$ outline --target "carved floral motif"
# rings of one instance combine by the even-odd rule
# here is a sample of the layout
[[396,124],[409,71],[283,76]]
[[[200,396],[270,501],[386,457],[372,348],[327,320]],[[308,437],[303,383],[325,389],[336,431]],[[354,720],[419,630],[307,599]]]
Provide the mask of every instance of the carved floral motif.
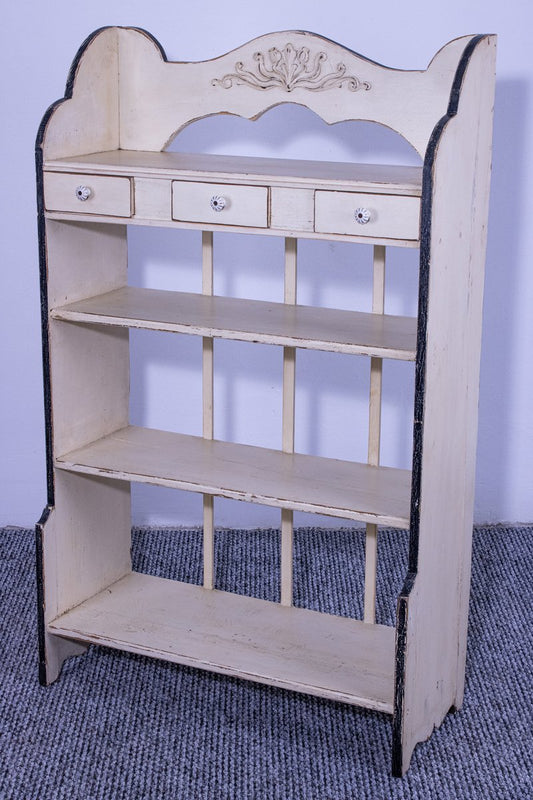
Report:
[[316,91],[345,87],[352,91],[364,90],[368,91],[371,87],[370,83],[361,80],[354,75],[346,74],[346,64],[338,63],[335,70],[324,73],[324,63],[327,59],[327,53],[320,51],[311,56],[309,48],[303,46],[298,49],[288,42],[282,50],[272,46],[266,55],[261,52],[254,53],[253,58],[258,64],[252,70],[246,69],[243,62],[236,62],[234,72],[212,80],[212,85],[228,89],[234,85],[246,85],[256,89],[271,89],[276,87],[284,89],[289,93],[298,88]]

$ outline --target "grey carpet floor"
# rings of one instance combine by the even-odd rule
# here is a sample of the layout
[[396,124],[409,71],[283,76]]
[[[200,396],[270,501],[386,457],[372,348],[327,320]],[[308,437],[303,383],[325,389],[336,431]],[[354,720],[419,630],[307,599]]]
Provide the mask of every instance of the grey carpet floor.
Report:
[[[0,530],[1,681],[0,686],[0,799],[5,800],[312,800],[473,798],[527,800],[533,796],[533,605],[531,587],[533,568],[533,527],[496,527],[477,528],[475,535],[466,696],[462,711],[447,718],[429,740],[416,748],[408,774],[402,780],[390,778],[390,719],[383,715],[277,689],[96,647],[66,663],[60,680],[46,689],[37,684],[33,532],[14,528]],[[360,615],[363,536],[348,530],[299,529],[296,539],[296,603],[338,614]],[[223,531],[217,534],[217,587],[276,600],[279,551],[276,531]],[[199,530],[135,530],[132,553],[137,570],[193,582],[200,581],[201,558]],[[395,601],[405,567],[405,538],[387,530],[380,535],[379,622],[392,621]]]

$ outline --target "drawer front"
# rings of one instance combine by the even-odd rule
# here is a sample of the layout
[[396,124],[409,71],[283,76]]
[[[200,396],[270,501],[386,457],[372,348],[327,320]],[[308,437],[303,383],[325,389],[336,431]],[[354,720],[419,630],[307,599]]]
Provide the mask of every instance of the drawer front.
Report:
[[268,187],[173,181],[173,199],[172,218],[180,221],[251,227],[268,227]]
[[131,187],[129,178],[78,174],[45,172],[44,179],[44,190],[45,208],[50,211],[62,211],[86,214],[95,214],[122,217],[131,217]]
[[420,198],[412,197],[328,191],[315,191],[315,232],[345,234],[371,237],[410,240],[419,240]]

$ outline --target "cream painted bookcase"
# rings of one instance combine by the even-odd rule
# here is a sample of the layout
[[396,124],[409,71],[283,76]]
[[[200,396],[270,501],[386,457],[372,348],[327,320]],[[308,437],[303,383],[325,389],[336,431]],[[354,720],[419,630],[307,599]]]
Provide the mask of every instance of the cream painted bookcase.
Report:
[[[427,738],[451,708],[460,708],[463,695],[470,570],[483,280],[490,173],[495,47],[494,36],[464,36],[445,45],[423,72],[386,68],[324,38],[300,31],[267,34],[221,57],[198,63],[168,62],[160,45],[145,30],[107,27],[88,37],[75,57],[63,99],[49,107],[38,133],[37,154],[49,502],[37,527],[41,682],[55,681],[65,659],[96,643],[350,703],[392,715],[392,771],[403,775],[416,743]],[[421,168],[176,153],[164,150],[175,134],[192,121],[221,112],[253,119],[275,105],[289,102],[306,106],[328,123],[366,119],[389,127],[406,139],[421,156]],[[367,357],[370,371],[369,443],[367,464],[294,453],[295,354],[300,347]],[[202,337],[203,437],[128,425],[129,327]],[[216,440],[213,429],[213,340],[218,337],[283,347],[282,448],[275,450]],[[366,523],[364,619],[355,620],[295,607],[292,602],[292,534],[295,509]],[[203,587],[132,572],[130,557],[130,482],[144,482],[202,493],[204,506]],[[278,507],[281,515],[281,595],[279,604],[223,592],[213,586],[213,499],[215,495]],[[350,241],[374,246],[373,313],[303,306],[296,303],[297,238]],[[213,295],[213,231],[230,231],[282,237],[285,242],[285,303],[268,303]],[[201,230],[202,292],[197,294],[131,287],[127,281],[127,225]],[[379,466],[382,359],[415,361],[412,471]],[[374,605],[378,525],[398,528],[398,535],[411,537],[395,628],[375,623]],[[384,314],[385,252],[389,246],[418,248],[420,257],[418,318],[406,318]]]

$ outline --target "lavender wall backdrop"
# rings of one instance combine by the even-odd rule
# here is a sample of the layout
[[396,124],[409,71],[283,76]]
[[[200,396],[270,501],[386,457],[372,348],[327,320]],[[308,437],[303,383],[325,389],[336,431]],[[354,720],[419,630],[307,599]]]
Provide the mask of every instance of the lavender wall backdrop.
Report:
[[[363,6],[344,0],[322,6],[299,0],[253,4],[199,0],[196,4],[107,0],[78,5],[62,0],[49,4],[32,2],[7,5],[1,30],[2,94],[1,268],[0,353],[3,379],[1,395],[0,524],[32,525],[45,503],[44,451],[33,148],[36,129],[47,105],[62,94],[69,65],[79,45],[90,31],[107,23],[145,27],[159,39],[171,60],[201,60],[219,55],[260,34],[277,29],[305,29],[318,32],[384,64],[405,69],[422,69],[446,41],[466,33],[493,32],[500,34],[495,112],[494,159],[487,269],[481,383],[476,510],[477,523],[533,520],[533,427],[531,411],[533,381],[529,367],[533,328],[532,302],[533,202],[533,119],[529,110],[533,70],[530,40],[533,7],[528,0],[511,0],[503,5],[491,0],[451,0],[438,6],[423,0],[376,0]],[[296,157],[416,162],[416,153],[389,131],[369,125],[346,123],[330,128],[305,109],[285,105],[265,114],[257,123],[231,118],[204,120],[185,130],[171,145],[177,149]],[[301,351],[298,362],[297,446],[301,451],[341,458],[365,459],[368,364],[362,359]],[[280,349],[218,341],[216,345],[216,436],[271,447],[280,446]],[[199,433],[200,342],[186,337],[135,333],[131,339],[136,358],[132,374],[132,418],[135,423]],[[370,307],[370,250],[343,244],[300,242],[299,301],[342,307]],[[229,236],[215,235],[216,293],[271,299],[282,298],[282,241],[269,237]],[[200,288],[199,233],[136,229],[130,232],[131,279],[134,283],[195,291]],[[411,365],[387,362],[385,369],[383,462],[409,467]],[[200,497],[156,488],[135,487],[134,520],[144,523],[194,524],[201,521]],[[416,311],[416,253],[396,249],[389,259],[387,312],[413,315]],[[217,500],[218,525],[276,525],[279,519],[276,510]]]

